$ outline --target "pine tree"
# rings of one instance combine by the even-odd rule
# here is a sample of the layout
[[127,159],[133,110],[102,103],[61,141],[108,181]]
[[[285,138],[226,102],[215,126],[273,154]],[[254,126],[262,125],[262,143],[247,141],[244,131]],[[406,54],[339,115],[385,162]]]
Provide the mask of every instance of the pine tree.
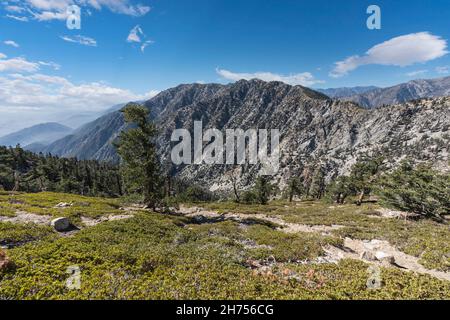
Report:
[[381,197],[382,201],[391,206],[398,209],[419,214],[428,217],[432,217],[441,220],[441,215],[450,215],[450,174],[441,174],[426,165],[419,165],[415,168],[412,162],[408,161],[403,161],[398,169],[391,173],[384,176],[379,183],[379,187],[378,191]]
[[310,190],[311,195],[315,198],[320,200],[323,196],[325,192],[325,170],[321,164],[314,172],[312,179]]
[[350,185],[359,195],[357,202],[358,205],[361,205],[364,197],[371,192],[371,190],[376,180],[379,176],[383,169],[384,157],[381,155],[372,156],[366,155],[362,155],[358,160],[356,164],[352,167],[350,175],[351,182]]
[[157,131],[153,123],[149,122],[149,110],[144,107],[134,103],[130,103],[126,107],[122,109],[126,123],[132,127],[121,133],[118,140],[115,144],[122,161],[121,166],[121,170],[128,192],[137,192],[142,194],[145,202],[148,206],[155,209],[162,196],[161,179],[161,175],[156,148],[154,141]]
[[257,178],[257,179],[254,191],[255,194],[259,203],[264,205],[267,204],[274,190],[274,186],[270,183],[269,178],[265,176],[261,176]]

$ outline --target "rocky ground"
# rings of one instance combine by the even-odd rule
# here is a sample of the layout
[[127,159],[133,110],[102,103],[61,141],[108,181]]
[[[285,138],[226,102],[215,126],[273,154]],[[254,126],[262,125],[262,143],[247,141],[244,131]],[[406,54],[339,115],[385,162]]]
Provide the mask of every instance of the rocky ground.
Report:
[[[348,258],[362,261],[374,265],[398,268],[408,271],[416,272],[422,274],[428,274],[439,279],[450,281],[450,272],[445,272],[427,269],[418,262],[418,258],[404,253],[397,249],[387,241],[377,239],[367,240],[354,239],[346,237],[341,246],[327,245],[323,248],[327,255],[318,257],[315,260],[301,263],[322,263],[327,262],[336,263],[343,259]],[[193,218],[200,222],[212,219],[240,221],[251,218],[260,219],[278,225],[277,229],[287,233],[298,233],[305,232],[318,233],[324,235],[329,235],[332,231],[344,228],[346,227],[342,225],[310,225],[294,223],[288,223],[283,220],[281,216],[272,216],[264,214],[220,213],[213,211],[205,210],[200,207],[191,207],[181,206],[179,213]],[[392,218],[407,217],[409,213],[387,210],[382,208],[379,209],[380,217],[387,219]],[[267,268],[259,262],[254,263],[261,268]],[[273,261],[272,266],[276,266],[276,261]]]

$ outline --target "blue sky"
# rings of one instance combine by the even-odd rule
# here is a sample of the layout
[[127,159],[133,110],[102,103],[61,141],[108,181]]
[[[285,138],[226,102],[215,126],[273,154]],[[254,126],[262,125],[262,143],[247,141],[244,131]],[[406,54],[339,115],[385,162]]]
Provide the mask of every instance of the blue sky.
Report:
[[[47,113],[73,112],[84,107],[97,110],[124,100],[150,97],[159,91],[182,83],[203,82],[226,83],[241,78],[259,77],[265,79],[279,79],[294,84],[301,84],[316,88],[364,85],[388,86],[418,78],[430,78],[449,75],[450,59],[447,53],[447,41],[450,37],[450,3],[446,0],[379,1],[349,0],[336,1],[274,0],[43,0],[1,1],[0,18],[0,85],[8,80],[8,86],[0,96],[0,114],[14,116],[20,110],[33,114],[45,114],[41,107],[45,99],[50,100]],[[66,26],[65,8],[74,2],[81,7],[81,30],[69,30]],[[366,27],[367,7],[376,3],[381,9],[381,30],[370,30]],[[28,93],[21,99],[13,99],[19,89]],[[365,52],[378,45],[370,55]],[[129,36],[134,29],[136,36]],[[29,100],[38,101],[35,106]],[[140,49],[145,42],[145,50]]]

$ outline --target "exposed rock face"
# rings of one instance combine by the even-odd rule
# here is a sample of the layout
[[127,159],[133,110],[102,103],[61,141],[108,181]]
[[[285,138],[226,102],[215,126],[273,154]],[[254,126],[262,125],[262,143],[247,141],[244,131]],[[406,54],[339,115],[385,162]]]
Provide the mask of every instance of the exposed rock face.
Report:
[[[175,128],[184,128],[193,133],[193,121],[203,120],[203,129],[216,128],[225,133],[225,129],[279,129],[281,153],[280,170],[272,179],[282,187],[291,176],[319,169],[323,170],[328,178],[339,173],[347,172],[360,153],[383,148],[394,162],[408,156],[424,161],[431,160],[437,168],[448,169],[448,159],[450,124],[450,98],[435,98],[367,110],[352,102],[334,101],[321,93],[299,86],[291,86],[280,82],[246,81],[242,80],[230,85],[208,84],[183,85],[165,91],[144,104],[151,110],[151,115],[160,128],[159,145],[164,167],[188,181],[192,181],[212,189],[231,190],[230,174],[234,171],[238,176],[238,186],[242,188],[250,186],[260,169],[259,165],[236,167],[220,165],[204,165],[172,166],[170,159],[170,135]],[[122,114],[117,112],[102,117],[81,129],[75,134],[54,143],[47,151],[58,155],[103,160],[117,160],[117,156],[111,143],[125,127]]]

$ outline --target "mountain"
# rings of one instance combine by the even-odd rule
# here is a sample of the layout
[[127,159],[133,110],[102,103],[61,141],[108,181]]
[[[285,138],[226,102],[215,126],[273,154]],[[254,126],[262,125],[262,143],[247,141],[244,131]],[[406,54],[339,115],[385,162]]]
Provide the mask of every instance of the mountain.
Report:
[[[70,135],[53,143],[43,151],[58,155],[69,157],[77,157],[81,159],[91,159],[111,161],[119,161],[111,143],[125,126],[122,114],[118,111],[107,114],[79,128]],[[175,88],[167,90],[146,102],[145,105],[150,108],[152,119],[159,119],[163,113],[172,113],[176,110],[181,107],[198,101],[209,96],[224,86],[213,84],[204,85],[196,84],[191,85],[181,85]]]
[[369,108],[378,107],[384,105],[401,103],[417,99],[424,98],[450,96],[450,77],[446,77],[444,78],[422,80],[414,80],[409,82],[386,88],[379,88],[367,91],[362,93],[349,95],[341,95],[339,98],[343,100],[355,102],[364,107]]
[[339,98],[348,97],[365,93],[380,88],[373,86],[358,86],[356,87],[350,87],[334,88],[322,89],[318,89],[316,90],[332,98]]
[[34,143],[33,143],[26,145],[23,147],[24,149],[35,153],[39,153],[47,147],[47,145],[42,143],[36,142]]
[[[170,137],[175,128],[185,128],[193,133],[193,121],[203,120],[203,128],[217,128],[223,132],[227,129],[279,129],[281,154],[280,169],[273,179],[282,187],[292,175],[304,175],[309,171],[324,170],[327,180],[334,175],[347,172],[359,154],[382,149],[393,163],[407,156],[422,161],[430,161],[436,168],[448,168],[448,153],[450,149],[450,98],[425,99],[368,110],[350,101],[333,100],[323,94],[301,86],[292,86],[279,82],[266,82],[258,80],[242,80],[229,85],[209,84],[195,84],[183,85],[164,91],[143,104],[151,110],[151,117],[159,127],[160,134],[157,143],[162,156],[164,167],[186,180],[198,183],[211,189],[230,190],[230,174],[238,170],[239,184],[243,189],[251,184],[261,168],[260,165],[231,166],[217,165],[172,165],[170,159],[171,146]],[[84,126],[68,136],[51,144],[45,151],[64,156],[114,161],[118,160],[112,143],[119,133],[126,128],[121,112],[112,112]]]
[[103,111],[99,112],[86,112],[72,115],[66,118],[59,120],[59,123],[66,125],[72,128],[78,128],[97,119],[102,116],[108,114],[112,112],[117,111],[124,107],[127,103],[122,103],[113,106]]
[[18,144],[25,146],[37,143],[41,145],[47,145],[67,135],[73,131],[73,129],[55,122],[50,122],[48,123],[44,123],[32,126],[7,135],[0,138],[0,145],[9,146],[14,146]]

